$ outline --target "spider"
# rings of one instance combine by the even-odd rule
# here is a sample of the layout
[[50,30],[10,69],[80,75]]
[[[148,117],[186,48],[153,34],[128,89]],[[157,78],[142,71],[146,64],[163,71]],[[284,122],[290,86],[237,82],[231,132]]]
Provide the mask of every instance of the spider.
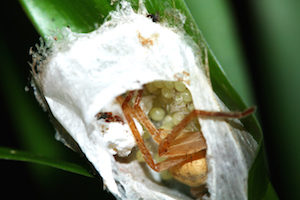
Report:
[[[191,187],[191,193],[193,188],[201,188],[205,184],[207,172],[206,157],[206,151],[207,147],[205,139],[200,131],[192,132],[183,132],[184,128],[195,118],[198,117],[216,119],[239,118],[245,117],[253,113],[255,109],[254,107],[249,108],[242,112],[217,112],[201,110],[193,110],[177,125],[169,132],[162,129],[157,129],[139,105],[142,98],[143,89],[136,91],[130,91],[124,96],[119,96],[116,98],[121,107],[127,122],[129,126],[146,163],[156,172],[160,172],[164,170],[169,170],[173,177],[183,183]],[[154,140],[158,145],[158,155],[166,159],[156,164],[150,152],[146,146],[134,122],[133,118],[137,119],[148,131]],[[135,93],[137,93],[135,99],[133,99]],[[132,99],[135,101],[131,104]]]
[[160,17],[158,13],[154,14],[148,14],[147,17],[152,19],[153,22],[159,22],[160,21]]

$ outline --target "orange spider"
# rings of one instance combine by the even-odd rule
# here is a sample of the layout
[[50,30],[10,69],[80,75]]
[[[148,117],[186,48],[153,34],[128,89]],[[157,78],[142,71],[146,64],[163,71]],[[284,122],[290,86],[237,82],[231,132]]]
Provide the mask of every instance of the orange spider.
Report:
[[[161,129],[158,130],[149,119],[139,105],[142,95],[143,90],[138,90],[138,93],[132,106],[130,102],[133,97],[135,91],[129,91],[126,97],[118,96],[117,99],[121,106],[125,117],[133,134],[146,163],[154,170],[158,172],[165,170],[169,170],[175,179],[191,187],[202,187],[206,180],[207,171],[206,158],[206,150],[207,148],[205,139],[200,131],[198,132],[185,132],[181,133],[184,128],[196,117],[215,118],[243,118],[253,113],[256,108],[252,107],[242,112],[216,112],[200,110],[194,110],[191,112],[176,126],[172,130],[169,134],[165,131]],[[155,163],[151,154],[147,148],[134,122],[133,118],[137,119],[149,132],[156,143],[158,143],[158,153],[160,157],[166,158],[166,160],[156,163]]]

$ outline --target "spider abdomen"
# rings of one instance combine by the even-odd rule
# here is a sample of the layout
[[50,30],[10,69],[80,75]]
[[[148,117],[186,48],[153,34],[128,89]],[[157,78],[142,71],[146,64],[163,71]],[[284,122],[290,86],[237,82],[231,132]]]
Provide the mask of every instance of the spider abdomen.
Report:
[[185,163],[181,165],[177,165],[169,169],[169,170],[175,179],[191,187],[196,187],[204,184],[206,180],[207,171],[207,167],[206,158],[204,157],[205,158],[200,158],[200,159]]

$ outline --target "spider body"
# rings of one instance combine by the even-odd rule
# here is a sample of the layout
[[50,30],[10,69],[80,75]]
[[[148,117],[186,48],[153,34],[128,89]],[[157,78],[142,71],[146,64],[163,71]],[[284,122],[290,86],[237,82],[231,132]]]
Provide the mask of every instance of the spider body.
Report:
[[[197,117],[212,118],[212,119],[241,118],[246,116],[254,112],[254,108],[250,108],[242,112],[217,112],[198,110],[194,110],[184,117],[185,118],[170,131],[166,131],[162,129],[157,129],[141,108],[139,104],[142,98],[143,90],[138,90],[134,103],[130,103],[136,91],[129,91],[126,97],[119,96],[117,99],[122,108],[124,115],[129,126],[146,163],[154,170],[158,172],[165,170],[169,170],[175,179],[193,188],[198,187],[202,187],[205,183],[207,175],[206,150],[207,148],[205,139],[200,131],[188,132],[184,129],[191,121]],[[166,159],[156,164],[150,152],[147,148],[140,134],[135,125],[133,118],[134,118],[148,130],[154,140],[158,145],[158,155]]]
[[176,165],[170,168],[169,167],[169,171],[175,179],[191,187],[197,187],[203,185],[206,179],[207,171],[207,167],[205,155],[203,155],[203,158],[199,158],[199,159],[188,162],[185,163],[180,165]]
[[159,22],[160,21],[160,17],[158,13],[154,13],[156,14],[148,14],[147,17],[152,19],[153,22]]

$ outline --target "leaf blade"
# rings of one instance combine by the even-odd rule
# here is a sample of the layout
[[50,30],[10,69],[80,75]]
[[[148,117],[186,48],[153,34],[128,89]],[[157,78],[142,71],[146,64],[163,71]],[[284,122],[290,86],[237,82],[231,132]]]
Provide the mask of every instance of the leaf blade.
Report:
[[113,7],[106,1],[97,0],[93,1],[87,1],[75,0],[71,2],[67,0],[47,0],[43,1],[39,0],[19,0],[24,10],[38,31],[43,37],[55,34],[59,30],[64,27],[69,27],[72,31],[77,32],[89,32],[95,29],[96,25],[103,23],[105,15],[106,17],[110,10],[111,11]]
[[32,163],[41,164],[46,166],[53,167],[59,169],[88,177],[92,177],[94,176],[85,169],[85,168],[80,165],[73,163],[54,159],[40,155],[29,152],[14,149],[5,147],[0,147],[0,159],[10,160],[15,161],[23,161]]

